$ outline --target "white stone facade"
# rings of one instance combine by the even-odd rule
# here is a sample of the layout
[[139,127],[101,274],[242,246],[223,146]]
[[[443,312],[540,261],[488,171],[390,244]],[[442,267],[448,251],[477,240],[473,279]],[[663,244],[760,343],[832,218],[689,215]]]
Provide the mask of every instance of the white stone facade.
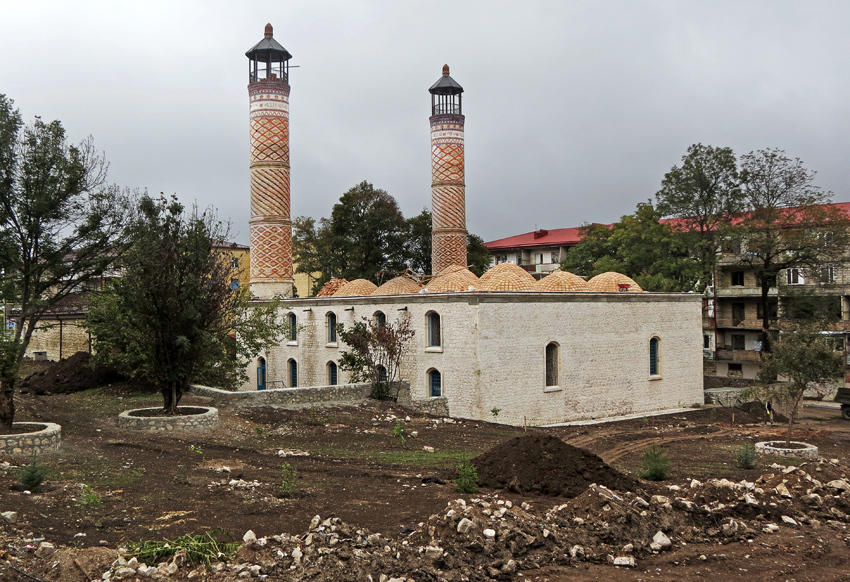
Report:
[[[327,315],[331,313],[346,327],[382,311],[389,323],[408,313],[415,333],[409,355],[402,367],[401,377],[409,383],[413,399],[430,398],[429,371],[438,370],[441,377],[441,396],[446,398],[451,416],[515,424],[537,425],[670,409],[702,403],[701,297],[695,295],[642,293],[456,293],[383,296],[288,299],[281,304],[282,316],[296,315],[298,330],[296,341],[285,341],[264,355],[268,388],[291,387],[290,360],[297,363],[297,387],[330,385],[328,363],[337,363],[345,344],[328,341]],[[429,347],[427,316],[432,312],[439,314],[441,331],[440,345]],[[555,344],[553,360],[557,363],[557,383],[547,387],[546,354],[548,344]],[[650,342],[655,338],[657,373],[650,375]],[[244,390],[257,390],[253,363]],[[348,375],[338,370],[337,383],[348,382]],[[500,409],[497,418],[490,411]]]

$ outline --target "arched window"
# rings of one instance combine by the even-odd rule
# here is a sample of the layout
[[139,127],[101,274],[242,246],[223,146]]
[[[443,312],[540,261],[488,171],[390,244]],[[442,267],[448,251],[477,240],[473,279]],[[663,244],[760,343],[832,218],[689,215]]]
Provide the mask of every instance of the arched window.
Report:
[[298,383],[298,366],[297,362],[293,359],[288,359],[288,371],[289,381],[290,387],[297,387]]
[[653,376],[660,375],[660,340],[656,337],[650,338],[649,347],[649,361],[650,375]]
[[387,372],[386,368],[382,365],[377,366],[378,376],[378,381],[383,383],[387,382],[388,378]]
[[441,347],[441,326],[440,315],[435,312],[429,312],[426,316],[427,338],[427,347]]
[[386,324],[386,315],[381,311],[376,311],[373,317],[374,325],[377,327],[384,327]]
[[428,377],[429,389],[430,397],[442,397],[442,383],[441,374],[437,369],[433,369],[428,372]]
[[259,357],[257,361],[257,390],[266,390],[266,361],[263,357]]
[[337,319],[335,313],[331,312],[326,314],[326,343],[333,344],[337,343],[337,333],[336,329],[337,325]]
[[337,385],[338,381],[338,365],[332,361],[327,363],[327,373],[328,385]]
[[289,342],[297,342],[297,316],[292,312],[288,313],[289,337]]
[[553,342],[547,345],[545,349],[545,375],[546,387],[554,386],[558,386],[559,382],[559,347],[557,343]]

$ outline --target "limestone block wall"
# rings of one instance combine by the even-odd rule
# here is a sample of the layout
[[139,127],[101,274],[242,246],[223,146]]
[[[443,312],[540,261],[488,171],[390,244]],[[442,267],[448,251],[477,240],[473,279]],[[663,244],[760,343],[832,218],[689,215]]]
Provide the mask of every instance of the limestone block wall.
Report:
[[40,323],[38,328],[33,332],[27,352],[28,356],[32,357],[34,351],[46,351],[48,360],[57,361],[63,358],[67,358],[79,351],[90,352],[90,338],[88,332],[81,326],[83,320],[46,320]]

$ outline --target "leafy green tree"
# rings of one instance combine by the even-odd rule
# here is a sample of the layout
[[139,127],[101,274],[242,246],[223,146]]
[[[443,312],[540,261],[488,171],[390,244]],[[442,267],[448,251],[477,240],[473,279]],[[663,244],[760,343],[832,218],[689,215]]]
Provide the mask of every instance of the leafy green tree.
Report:
[[94,337],[95,361],[111,363],[134,377],[145,380],[162,392],[165,412],[174,414],[183,393],[195,382],[231,387],[247,379],[247,359],[274,345],[286,331],[286,325],[276,320],[278,301],[251,306],[248,287],[231,288],[231,267],[228,253],[214,248],[215,241],[227,240],[228,231],[209,211],[201,213],[195,208],[189,213],[174,199],[143,197],[139,202],[138,216],[130,227],[131,245],[121,262],[122,276],[111,281],[104,291],[93,295],[85,325]]
[[656,195],[658,209],[663,216],[676,218],[675,229],[687,235],[683,239],[701,266],[700,286],[705,288],[712,280],[722,234],[733,216],[744,209],[744,196],[740,184],[736,158],[731,148],[719,148],[699,144],[690,145],[680,167],[675,165],[663,178],[661,188]]
[[662,214],[649,202],[639,204],[634,214],[624,216],[610,227],[603,225],[588,225],[581,228],[582,241],[567,252],[562,265],[563,269],[588,277],[609,271],[616,271],[631,277],[645,290],[666,292],[695,290],[701,272],[698,263],[691,258],[682,234],[674,231],[668,224],[658,222]]
[[79,291],[110,269],[122,251],[125,240],[124,225],[129,209],[128,197],[116,187],[106,183],[106,161],[95,149],[91,137],[73,146],[68,143],[60,121],[45,122],[37,117],[31,125],[24,125],[19,113],[5,95],[0,95],[0,252],[0,297],[16,308],[17,323],[13,334],[5,335],[0,342],[0,429],[10,430],[15,417],[14,392],[16,378],[33,333],[46,314],[67,296]]
[[[805,390],[809,387],[818,389],[817,385],[841,377],[843,373],[843,358],[841,352],[835,350],[834,341],[820,332],[821,326],[815,324],[804,326],[795,326],[780,334],[770,353],[765,355],[759,375],[760,381],[771,386],[768,396],[788,403],[792,409],[788,417],[786,444],[791,442],[793,425]],[[785,377],[789,380],[784,383],[774,383],[776,377]]]
[[431,273],[432,235],[432,216],[430,210],[425,208],[417,215],[406,219],[406,232],[404,244],[405,259],[409,268],[414,272],[425,275]]
[[813,184],[815,173],[804,166],[801,160],[787,157],[783,150],[767,149],[749,153],[741,157],[741,176],[748,209],[736,225],[742,242],[736,260],[753,271],[761,288],[763,352],[769,352],[772,344],[769,303],[770,289],[777,286],[788,269],[806,269],[809,280],[816,279],[821,267],[842,259],[850,237],[850,221],[842,210],[830,205],[831,193],[823,191]]
[[484,245],[483,239],[477,235],[469,233],[467,236],[467,261],[469,270],[479,277],[490,268],[491,260],[490,251]]

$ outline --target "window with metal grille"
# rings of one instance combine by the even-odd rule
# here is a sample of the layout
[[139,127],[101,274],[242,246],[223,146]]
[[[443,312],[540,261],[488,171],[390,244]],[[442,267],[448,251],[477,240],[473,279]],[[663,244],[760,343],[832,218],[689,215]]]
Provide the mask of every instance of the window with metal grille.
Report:
[[649,346],[650,352],[649,362],[650,366],[650,375],[659,375],[659,346],[660,342],[658,338],[654,337],[650,340]]
[[337,323],[336,315],[332,312],[326,313],[326,343],[333,344],[337,342],[337,333],[336,329]]
[[731,274],[731,286],[744,286],[745,282],[744,275],[744,271],[733,271]]
[[386,316],[382,311],[377,311],[374,315],[374,325],[377,327],[384,327],[386,324]]
[[297,317],[295,313],[289,312],[288,317],[289,332],[288,334],[290,342],[297,342]]
[[441,326],[440,315],[435,312],[429,312],[427,315],[427,331],[428,347],[441,347]]
[[439,371],[433,368],[428,374],[430,391],[430,397],[442,397],[442,388],[441,375]]
[[298,363],[293,359],[288,360],[288,370],[289,374],[290,387],[297,387],[298,383]]
[[386,368],[382,365],[379,365],[377,369],[378,369],[378,378],[379,382],[387,382],[388,378],[387,372]]
[[546,386],[558,386],[559,358],[559,347],[557,343],[552,342],[547,345],[545,351]]
[[338,381],[338,368],[336,363],[331,361],[327,365],[328,381],[328,385],[337,385]]
[[745,335],[741,334],[734,334],[731,336],[732,350],[745,350]]

